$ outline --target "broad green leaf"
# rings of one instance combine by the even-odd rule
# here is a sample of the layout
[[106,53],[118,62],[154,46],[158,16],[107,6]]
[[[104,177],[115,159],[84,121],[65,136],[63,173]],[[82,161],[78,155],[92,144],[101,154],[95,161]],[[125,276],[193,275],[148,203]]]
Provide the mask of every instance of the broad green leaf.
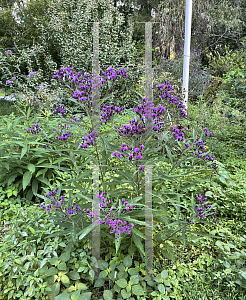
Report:
[[10,176],[8,180],[8,186],[10,186],[15,179],[18,175],[19,174],[14,174]]
[[60,259],[61,261],[66,262],[69,260],[70,256],[70,251],[66,251],[61,254]]
[[127,285],[127,281],[125,279],[122,278],[118,280],[115,282],[120,288],[125,288]]
[[71,300],[78,300],[80,296],[80,290],[78,290],[74,292],[71,294]]
[[130,255],[128,255],[124,258],[123,262],[124,266],[129,268],[130,266],[131,268],[132,263],[132,259]]
[[74,271],[72,271],[66,274],[68,275],[70,279],[75,280],[80,280],[80,276],[78,272]]
[[38,183],[37,179],[34,179],[32,182],[32,190],[33,194],[36,194],[38,190]]
[[121,295],[123,298],[124,299],[129,299],[131,295],[131,292],[128,292],[124,289],[121,290]]
[[51,269],[50,267],[45,275],[48,277],[53,275],[57,275],[58,271],[55,267],[51,267]]
[[54,298],[54,300],[69,300],[70,298],[70,297],[68,293],[63,293],[59,295]]
[[29,184],[32,177],[32,175],[30,171],[26,171],[24,174],[23,179],[23,183],[22,181],[23,186],[23,190],[25,190],[28,184]]
[[130,285],[134,285],[139,283],[139,276],[138,275],[134,275],[130,277],[129,285],[130,283]]
[[70,283],[69,277],[64,274],[63,274],[61,278],[62,283],[65,284],[65,285]]
[[104,299],[107,300],[112,300],[113,298],[113,293],[109,290],[104,290],[103,295]]
[[144,295],[144,291],[142,287],[139,285],[133,285],[132,288],[132,292],[134,295],[138,295],[139,296]]
[[105,260],[100,260],[100,269],[102,270],[106,270],[108,267],[108,262],[104,261]]
[[81,294],[81,295],[78,300],[90,300],[91,298],[92,292],[88,292]]
[[32,164],[28,164],[27,168],[28,168],[29,171],[33,174],[35,171],[35,166]]
[[163,270],[161,273],[161,277],[164,279],[166,279],[168,276],[168,274],[166,270]]
[[101,278],[98,278],[95,282],[94,287],[100,287],[104,286],[105,282],[105,280]]
[[217,240],[215,244],[217,246],[222,250],[224,250],[224,248],[221,242],[222,241]]
[[57,267],[59,270],[64,271],[66,270],[66,263],[65,262],[61,262]]
[[162,294],[166,293],[165,292],[165,286],[163,284],[159,284],[158,287],[159,292]]

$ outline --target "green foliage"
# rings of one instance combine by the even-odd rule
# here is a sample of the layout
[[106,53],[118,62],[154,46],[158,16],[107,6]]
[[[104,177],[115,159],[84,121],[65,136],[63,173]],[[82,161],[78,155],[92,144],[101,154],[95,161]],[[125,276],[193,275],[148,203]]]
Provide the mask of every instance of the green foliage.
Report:
[[16,111],[16,109],[13,103],[9,102],[11,101],[1,99],[0,102],[1,106],[0,107],[0,115],[2,116],[6,115],[10,115],[11,113]]
[[[205,84],[208,84],[210,77],[211,70],[207,69],[208,70],[203,70],[200,56],[199,52],[192,50],[191,55],[189,70],[189,99],[195,100],[201,93]],[[175,59],[171,59],[161,58],[158,67],[155,72],[155,77],[156,79],[160,78],[164,71],[165,72],[172,74],[167,76],[172,86],[178,86],[178,89],[181,93],[182,89],[183,69],[183,50],[182,48],[175,54]]]
[[[20,49],[18,45],[15,47],[11,47],[11,54],[6,54],[6,49],[2,48],[0,50],[0,60],[1,64],[0,75],[0,84],[5,90],[9,94],[13,93],[26,92],[26,94],[31,93],[33,98],[37,97],[38,89],[38,85],[44,86],[44,88],[50,91],[54,92],[54,90],[59,89],[59,83],[55,80],[54,80],[53,76],[57,67],[56,63],[53,62],[51,56],[46,54],[44,47],[41,45],[31,47],[31,49],[27,48]],[[35,72],[36,74],[32,76],[26,76],[31,72]],[[34,55],[30,57],[29,53],[34,53]],[[6,81],[11,80],[11,83],[7,84]],[[48,89],[51,85],[53,89]]]
[[226,54],[222,56],[219,52],[215,50],[213,56],[211,52],[209,56],[208,54],[209,60],[209,65],[208,67],[212,70],[212,74],[217,77],[221,77],[221,78],[225,75],[233,68],[242,68],[244,65],[243,57],[242,55],[242,51],[229,51],[229,47],[226,47]]
[[[1,186],[9,186],[12,184],[16,187],[18,187],[18,195],[24,198],[28,201],[34,200],[34,193],[41,192],[43,187],[52,187],[51,181],[56,184],[62,181],[64,177],[60,172],[70,172],[70,168],[65,159],[56,154],[51,155],[50,151],[45,147],[43,147],[42,140],[38,139],[35,135],[29,135],[25,131],[26,129],[31,127],[36,118],[31,116],[31,108],[25,107],[21,116],[6,116],[2,119],[1,126],[1,144],[0,148],[1,158],[0,166]],[[46,125],[50,123],[48,119],[46,121]]]
[[59,46],[59,55],[61,58],[61,65],[65,67],[70,67],[78,72],[84,70],[91,75],[92,71],[92,62],[93,58],[92,53],[93,39],[92,41],[93,21],[100,20],[100,39],[99,48],[100,55],[99,59],[100,65],[100,70],[105,72],[110,65],[114,68],[119,64],[123,65],[122,67],[127,69],[128,77],[123,83],[116,83],[116,89],[117,93],[114,94],[110,102],[115,101],[116,105],[132,105],[133,101],[129,92],[131,86],[135,84],[144,70],[143,66],[138,66],[139,72],[134,68],[128,65],[130,64],[134,65],[138,56],[134,41],[132,41],[133,24],[128,24],[124,31],[121,30],[121,26],[124,21],[124,15],[119,13],[118,9],[114,7],[112,3],[103,1],[95,2],[82,1],[78,2],[73,0],[68,0],[64,1],[57,1],[48,5],[46,14],[50,17],[48,22],[37,24],[37,28],[42,29],[42,36],[40,41],[46,50],[49,51],[49,42],[51,39],[53,44]]
[[19,208],[15,210],[16,216],[5,224],[10,226],[10,230],[5,235],[0,244],[0,275],[1,279],[0,284],[0,299],[13,299],[13,297],[25,299],[53,299],[63,289],[69,284],[71,285],[70,289],[83,291],[88,289],[86,283],[82,283],[83,278],[91,275],[91,260],[88,254],[88,249],[87,245],[79,244],[76,250],[71,251],[71,248],[67,242],[58,237],[52,239],[47,236],[59,230],[52,221],[48,222],[46,213],[37,207],[31,206],[32,207]]

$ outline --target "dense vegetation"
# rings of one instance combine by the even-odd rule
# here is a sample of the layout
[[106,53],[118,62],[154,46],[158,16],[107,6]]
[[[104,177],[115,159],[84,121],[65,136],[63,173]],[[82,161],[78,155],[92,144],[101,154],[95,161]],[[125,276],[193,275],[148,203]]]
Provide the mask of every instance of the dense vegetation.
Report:
[[[128,77],[124,77],[123,71],[117,76],[111,75],[121,68],[114,66],[101,91],[101,99],[107,98],[101,106],[101,124],[98,136],[92,134],[93,120],[89,101],[77,102],[74,92],[78,86],[71,73],[63,82],[58,75],[70,74],[66,66],[78,72],[84,70],[91,75],[91,58],[87,52],[78,51],[76,57],[66,22],[57,18],[57,22],[64,25],[64,36],[52,21],[52,12],[60,9],[64,12],[71,1],[62,4],[58,1],[50,6],[45,17],[41,18],[42,9],[35,30],[32,23],[26,23],[33,35],[38,38],[38,25],[44,24],[40,43],[30,45],[7,44],[11,37],[7,34],[2,40],[0,55],[1,90],[17,99],[12,104],[7,101],[0,108],[0,191],[0,299],[77,299],[81,300],[92,299],[154,299],[245,299],[246,283],[246,204],[245,200],[246,188],[245,138],[246,120],[245,89],[246,67],[245,37],[240,40],[240,47],[231,51],[227,46],[223,55],[215,50],[208,59],[208,65],[204,66],[204,50],[191,50],[188,113],[188,118],[179,112],[181,102],[169,103],[167,97],[161,97],[157,92],[153,93],[154,106],[153,111],[161,118],[149,137],[146,132],[146,123],[140,119],[144,116],[144,68],[140,65],[138,72],[126,67]],[[144,277],[146,271],[144,257],[145,218],[143,210],[128,210],[118,214],[118,218],[131,227],[130,233],[121,230],[118,245],[108,223],[101,224],[100,265],[100,279],[95,278],[95,261],[92,255],[92,231],[91,220],[85,212],[92,207],[93,194],[93,167],[94,163],[108,166],[100,166],[99,192],[106,192],[107,201],[117,207],[124,202],[139,208],[144,205],[145,183],[145,166],[152,163],[153,210],[153,280]],[[162,85],[175,88],[170,92],[172,98],[181,99],[183,50],[181,45],[174,59],[164,58],[154,61],[158,67],[154,72],[153,85],[156,91]],[[116,50],[115,36],[120,32],[121,20],[115,28],[113,21],[103,29],[103,39],[111,29],[111,47],[105,47],[101,60],[106,61],[109,53],[113,52],[110,62],[144,60],[143,46],[140,52],[128,47],[131,34],[127,36],[121,52]],[[108,9],[116,20],[120,16],[114,7],[101,1],[99,13],[102,18]],[[203,218],[197,209],[203,206],[201,197],[211,206]],[[138,125],[131,134],[123,125],[134,119]],[[57,201],[60,197],[68,210],[66,219],[60,212],[61,207]],[[84,45],[90,41],[86,36],[92,27],[83,30]],[[80,25],[75,21],[86,17],[78,14],[72,16],[74,24]],[[93,20],[95,10],[91,7],[86,18]],[[73,212],[71,205],[79,205],[78,216]],[[52,44],[61,46],[58,52],[51,51]],[[135,148],[138,158],[130,153],[130,147]],[[31,3],[29,9],[45,2]],[[126,136],[120,133],[119,128],[125,128]],[[52,196],[51,191],[57,192],[58,198]],[[107,72],[108,67],[104,66],[101,70]],[[64,18],[71,18],[68,13]],[[183,131],[185,140],[180,135]]]

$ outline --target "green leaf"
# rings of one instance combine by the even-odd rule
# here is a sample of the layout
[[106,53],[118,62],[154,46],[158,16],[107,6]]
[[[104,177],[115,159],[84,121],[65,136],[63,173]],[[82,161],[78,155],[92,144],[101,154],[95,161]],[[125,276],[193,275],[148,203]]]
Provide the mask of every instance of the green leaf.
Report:
[[28,164],[27,168],[28,168],[29,171],[33,174],[35,171],[35,166],[32,164]]
[[53,275],[57,275],[58,271],[55,267],[51,267],[51,269],[50,267],[45,275],[48,277]]
[[105,280],[101,278],[98,278],[95,282],[94,287],[100,287],[104,286],[104,284]]
[[25,155],[27,151],[27,147],[25,147],[23,148],[22,149],[21,155],[20,159],[23,159],[21,158]]
[[123,261],[124,266],[129,268],[130,266],[131,268],[132,263],[132,259],[130,255],[129,255],[125,257]]
[[80,296],[80,290],[78,290],[74,292],[71,294],[71,300],[78,300]]
[[50,286],[52,290],[52,292],[50,294],[54,297],[55,297],[59,294],[60,290],[60,282],[57,282],[55,283]]
[[133,286],[132,287],[132,293],[135,295],[139,295],[137,296],[144,295],[144,291],[142,287],[139,285],[135,285]]
[[23,183],[22,181],[23,187],[23,191],[25,190],[28,184],[29,184],[32,177],[32,175],[30,171],[26,171],[24,174],[23,179]]
[[130,284],[131,285],[135,285],[139,283],[139,275],[134,275],[130,277],[129,285]]
[[120,279],[115,282],[119,287],[124,288],[127,286],[127,281],[124,279]]
[[144,250],[143,246],[141,242],[141,240],[137,235],[133,233],[133,240],[135,244],[142,254],[144,255]]
[[131,295],[131,292],[128,292],[124,289],[121,290],[121,294],[124,300],[125,299],[129,299]]
[[64,271],[66,270],[66,263],[65,262],[61,262],[57,267],[59,270]]
[[103,295],[104,299],[107,300],[112,300],[113,298],[113,293],[109,290],[104,290]]
[[158,287],[159,292],[162,294],[166,293],[165,292],[165,286],[163,284],[159,284]]
[[100,260],[100,269],[102,270],[106,270],[108,267],[108,262],[104,261],[105,260]]
[[222,241],[217,240],[215,244],[217,246],[222,250],[224,250],[224,248],[221,242]]
[[62,283],[65,284],[65,285],[70,283],[69,277],[64,274],[63,274],[61,278]]
[[34,234],[37,232],[30,226],[29,225],[29,230]]
[[11,184],[15,179],[18,175],[19,174],[14,174],[10,176],[8,180],[8,186],[12,185]]
[[61,261],[66,262],[69,260],[70,256],[70,251],[65,251],[67,252],[63,252],[60,257]]
[[34,179],[32,182],[32,190],[33,194],[36,194],[38,190],[38,183],[37,179]]
[[70,279],[75,280],[80,280],[80,276],[78,272],[74,271],[72,271],[66,274],[68,275]]
[[85,228],[80,232],[77,234],[80,234],[79,239],[80,241],[82,239],[93,230],[93,224],[91,224]]
[[85,292],[87,293],[83,293],[78,300],[90,300],[91,298],[92,292]]
[[243,277],[246,279],[246,272],[242,272],[241,275]]
[[145,239],[145,234],[140,231],[137,229],[133,227],[131,230],[132,232],[133,233],[137,235],[143,239]]
[[59,295],[54,298],[54,300],[69,300],[70,298],[70,297],[68,293],[63,293]]
[[163,270],[161,273],[161,277],[164,279],[166,279],[168,276],[168,274],[166,270]]

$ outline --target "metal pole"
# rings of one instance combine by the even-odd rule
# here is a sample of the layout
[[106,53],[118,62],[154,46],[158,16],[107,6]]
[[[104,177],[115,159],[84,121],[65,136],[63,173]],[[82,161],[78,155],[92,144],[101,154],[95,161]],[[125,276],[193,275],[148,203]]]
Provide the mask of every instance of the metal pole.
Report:
[[188,92],[189,74],[189,70],[190,54],[190,50],[191,30],[192,10],[192,0],[186,0],[186,6],[185,25],[185,38],[184,51],[183,70],[183,84],[182,89],[183,93],[185,96],[184,101],[186,112],[187,114],[188,104]]

